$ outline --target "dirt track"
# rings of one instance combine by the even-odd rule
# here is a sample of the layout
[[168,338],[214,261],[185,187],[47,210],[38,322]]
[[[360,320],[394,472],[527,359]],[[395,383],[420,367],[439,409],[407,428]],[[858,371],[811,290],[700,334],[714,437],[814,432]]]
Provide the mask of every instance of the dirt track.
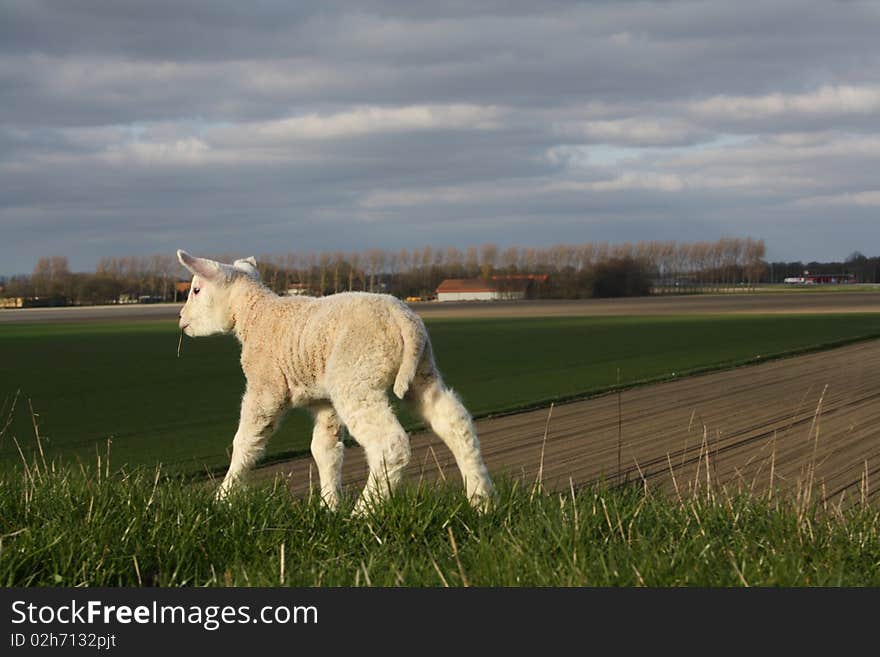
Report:
[[[621,479],[638,480],[643,476],[650,484],[672,492],[692,488],[696,480],[704,486],[707,474],[713,483],[737,483],[757,491],[766,491],[772,475],[774,485],[795,492],[808,480],[811,464],[815,463],[817,494],[836,500],[844,490],[849,501],[862,495],[862,478],[867,470],[869,496],[880,481],[880,341],[871,341],[820,353],[630,390],[553,408],[544,455],[543,481],[547,487],[560,490],[605,478],[613,482],[618,478],[618,419],[620,436]],[[477,426],[487,464],[494,475],[505,473],[534,482],[539,465],[548,410],[542,410],[479,421]],[[408,475],[413,479],[443,476],[457,480],[458,474],[447,448],[432,434],[420,433],[412,436],[413,456]],[[317,484],[310,458],[261,468],[260,477],[283,472],[296,492],[307,493],[311,476]],[[367,471],[360,449],[346,449],[344,480],[346,486],[362,486]]]
[[[412,307],[425,318],[580,316],[761,313],[829,313],[880,312],[880,292],[804,292],[677,296],[660,296],[623,299],[549,300],[498,302],[417,303]],[[25,323],[98,321],[175,320],[181,308],[181,304],[162,304],[148,305],[131,305],[54,308],[0,309],[0,325],[7,323]]]
[[821,313],[880,312],[880,292],[789,292],[785,293],[756,293],[680,296],[657,296],[630,298],[573,300],[540,300],[512,302],[471,302],[422,303],[412,305],[424,318],[481,317],[592,316],[630,315],[636,316],[651,315]]

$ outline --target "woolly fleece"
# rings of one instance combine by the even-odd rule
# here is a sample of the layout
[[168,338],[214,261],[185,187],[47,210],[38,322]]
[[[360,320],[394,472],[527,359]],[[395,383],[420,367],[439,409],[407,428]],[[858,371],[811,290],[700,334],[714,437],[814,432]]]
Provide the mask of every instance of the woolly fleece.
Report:
[[180,262],[194,274],[188,298],[180,316],[180,328],[190,337],[232,332],[241,343],[241,365],[247,381],[230,467],[217,495],[225,497],[264,452],[266,443],[288,408],[298,406],[310,407],[315,419],[311,450],[319,471],[322,499],[334,509],[340,496],[342,454],[341,429],[343,425],[366,452],[370,475],[355,511],[361,514],[389,493],[400,480],[410,455],[409,440],[388,403],[388,390],[410,403],[450,448],[461,471],[470,501],[479,508],[485,508],[493,495],[493,487],[481,455],[471,417],[456,395],[444,385],[434,362],[428,333],[420,317],[401,301],[389,295],[349,292],[323,297],[279,297],[261,283],[254,258],[242,259],[228,265],[177,251]]

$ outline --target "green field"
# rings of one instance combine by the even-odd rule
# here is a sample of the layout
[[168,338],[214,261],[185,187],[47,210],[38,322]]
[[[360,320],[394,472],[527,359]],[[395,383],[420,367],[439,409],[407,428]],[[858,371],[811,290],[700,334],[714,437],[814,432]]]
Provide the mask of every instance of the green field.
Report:
[[54,469],[38,465],[26,476],[0,472],[0,586],[278,586],[681,586],[781,585],[786,586],[880,586],[880,516],[872,506],[858,503],[847,509],[824,508],[820,503],[805,505],[778,496],[771,500],[714,489],[682,501],[633,486],[615,489],[589,488],[562,494],[533,493],[531,486],[501,480],[496,508],[482,516],[471,510],[458,487],[420,490],[405,486],[369,518],[349,518],[350,499],[338,514],[322,509],[316,496],[309,500],[292,498],[284,483],[241,491],[228,504],[211,502],[211,488],[157,476],[143,468],[125,477],[106,473],[90,464],[84,471]]
[[[11,325],[0,327],[0,468],[5,469],[21,461],[13,436],[28,455],[35,444],[29,404],[33,407],[48,459],[61,455],[93,462],[97,451],[105,453],[110,438],[113,466],[163,463],[172,470],[192,472],[224,465],[237,422],[238,403],[245,384],[238,365],[238,344],[230,337],[193,340],[184,338],[180,359],[176,358],[178,333],[172,322],[131,323]],[[619,381],[626,384],[684,374],[693,370],[727,366],[826,344],[880,335],[880,314],[790,316],[541,318],[537,319],[435,320],[428,323],[439,364],[446,378],[476,416],[606,389]],[[268,447],[270,457],[308,449],[310,420],[302,411],[292,413]]]

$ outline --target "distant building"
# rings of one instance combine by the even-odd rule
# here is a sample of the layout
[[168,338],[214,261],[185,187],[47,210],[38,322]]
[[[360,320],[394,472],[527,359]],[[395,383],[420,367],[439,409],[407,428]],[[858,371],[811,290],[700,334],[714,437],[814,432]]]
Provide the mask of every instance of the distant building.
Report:
[[286,290],[286,295],[291,296],[309,295],[309,290],[307,285],[303,283],[294,283],[290,284]]
[[854,274],[808,274],[805,276],[807,284],[853,284],[857,282]]
[[191,285],[191,281],[179,281],[175,283],[174,292],[174,301],[177,302],[182,299],[186,299]]
[[441,302],[452,301],[481,301],[504,300],[520,300],[525,298],[531,286],[547,282],[547,275],[498,275],[488,279],[475,278],[471,279],[445,279],[436,290],[437,300]]
[[811,274],[806,270],[803,276],[797,277],[788,277],[784,279],[784,284],[803,285],[826,285],[855,284],[857,279],[854,274],[841,273],[837,274]]
[[[454,301],[482,301],[499,300],[503,298],[500,286],[494,281],[482,279],[446,279],[436,288],[437,300],[441,302]],[[513,298],[524,298],[524,291],[519,296]]]
[[4,298],[0,298],[0,308],[24,308],[65,306],[70,305],[67,299],[62,297],[8,297]]

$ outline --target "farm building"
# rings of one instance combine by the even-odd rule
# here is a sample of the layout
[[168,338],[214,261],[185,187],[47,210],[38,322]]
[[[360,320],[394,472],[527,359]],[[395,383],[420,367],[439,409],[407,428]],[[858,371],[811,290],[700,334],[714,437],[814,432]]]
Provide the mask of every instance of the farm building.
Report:
[[0,298],[0,308],[22,308],[45,307],[54,307],[70,305],[69,300],[63,297],[22,297],[8,297]]
[[856,281],[855,275],[843,273],[839,274],[812,274],[804,271],[804,275],[799,277],[789,277],[784,279],[784,283],[788,284],[811,285],[823,285],[854,284]]
[[475,278],[471,279],[445,279],[436,290],[438,301],[501,300],[517,300],[526,298],[531,286],[537,283],[546,283],[547,275],[498,275],[488,279]]
[[854,274],[806,274],[805,277],[808,284],[854,284],[856,281]]
[[179,281],[175,283],[174,300],[176,302],[180,299],[185,299],[188,294],[191,283],[190,281]]
[[441,302],[452,301],[467,301],[478,300],[482,301],[508,299],[521,299],[525,297],[524,289],[513,291],[502,292],[501,287],[497,281],[482,279],[445,279],[437,289],[437,300]]

